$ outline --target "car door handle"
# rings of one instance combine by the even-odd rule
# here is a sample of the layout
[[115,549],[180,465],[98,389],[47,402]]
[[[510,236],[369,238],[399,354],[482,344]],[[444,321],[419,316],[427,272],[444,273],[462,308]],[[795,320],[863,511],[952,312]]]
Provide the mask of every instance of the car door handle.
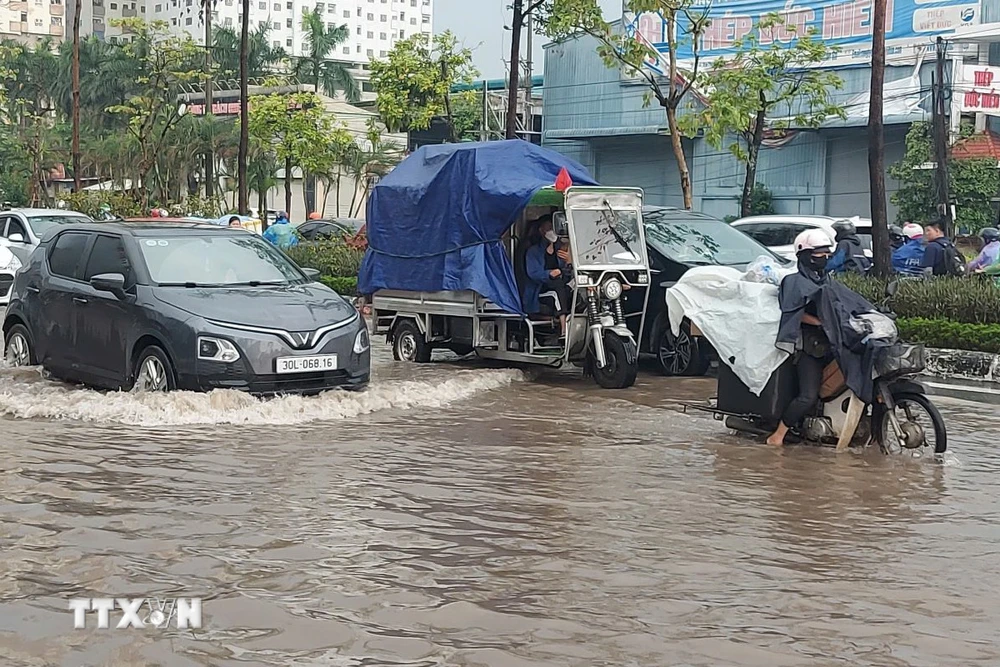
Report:
[[81,297],[73,297],[73,302],[79,304],[83,305],[88,303],[88,299]]
[[33,293],[40,293],[40,289],[39,288],[34,286],[28,285],[27,287],[26,285],[26,290]]

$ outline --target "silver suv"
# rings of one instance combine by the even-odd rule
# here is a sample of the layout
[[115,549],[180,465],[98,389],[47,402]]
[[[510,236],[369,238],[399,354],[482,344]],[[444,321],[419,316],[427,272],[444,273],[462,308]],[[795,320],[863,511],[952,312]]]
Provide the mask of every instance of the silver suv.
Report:
[[64,224],[93,222],[89,217],[81,213],[62,209],[43,209],[24,208],[0,211],[0,245],[9,249],[22,265],[27,263],[28,258],[44,236],[51,230]]

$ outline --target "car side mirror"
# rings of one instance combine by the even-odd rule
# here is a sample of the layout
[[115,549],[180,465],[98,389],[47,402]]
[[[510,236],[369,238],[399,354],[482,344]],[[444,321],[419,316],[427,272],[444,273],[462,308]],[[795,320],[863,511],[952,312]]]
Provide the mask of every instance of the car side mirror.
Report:
[[888,283],[886,287],[885,292],[887,297],[892,297],[898,292],[899,284],[899,280],[893,280]]
[[107,273],[93,276],[90,281],[90,284],[95,290],[109,292],[113,294],[120,299],[124,299],[125,295],[125,275],[118,273]]
[[319,270],[312,268],[301,268],[302,271],[309,280],[314,281],[318,281],[321,274]]
[[25,243],[24,236],[18,233],[15,233],[8,236],[8,240],[12,242],[19,243]]

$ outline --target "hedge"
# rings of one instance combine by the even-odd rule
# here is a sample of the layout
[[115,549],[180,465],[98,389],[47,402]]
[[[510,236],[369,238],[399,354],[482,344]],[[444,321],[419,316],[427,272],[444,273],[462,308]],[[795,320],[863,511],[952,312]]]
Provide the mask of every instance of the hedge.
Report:
[[357,277],[327,276],[321,275],[319,279],[323,284],[333,289],[343,296],[352,298],[357,296]]
[[322,276],[333,277],[357,277],[364,251],[350,246],[341,238],[311,242],[301,242],[297,245],[288,249],[285,253],[301,267],[312,268],[318,270]]
[[[942,277],[930,279],[900,280],[898,292],[887,303],[900,319],[948,320],[954,323],[979,324],[1000,324],[1000,290],[992,280],[984,277],[974,276],[965,278]],[[840,278],[848,286],[876,305],[882,304],[885,299],[885,287],[888,281],[883,279],[845,275]]]
[[896,321],[900,338],[908,342],[919,343],[936,348],[966,350],[993,353],[1000,353],[1000,324],[971,324],[939,319],[911,318],[902,318]]

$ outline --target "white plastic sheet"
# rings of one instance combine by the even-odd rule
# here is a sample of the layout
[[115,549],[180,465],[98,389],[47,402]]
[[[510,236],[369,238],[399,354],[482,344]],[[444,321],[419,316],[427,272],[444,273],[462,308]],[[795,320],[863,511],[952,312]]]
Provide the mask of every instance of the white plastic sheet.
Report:
[[750,282],[743,279],[744,274],[730,267],[709,266],[694,268],[686,272],[676,284],[667,290],[666,297],[671,327],[676,336],[685,317],[696,325],[719,354],[721,362],[730,366],[738,378],[756,395],[760,395],[773,373],[788,357],[787,353],[775,347],[780,320],[777,286],[769,283]]

